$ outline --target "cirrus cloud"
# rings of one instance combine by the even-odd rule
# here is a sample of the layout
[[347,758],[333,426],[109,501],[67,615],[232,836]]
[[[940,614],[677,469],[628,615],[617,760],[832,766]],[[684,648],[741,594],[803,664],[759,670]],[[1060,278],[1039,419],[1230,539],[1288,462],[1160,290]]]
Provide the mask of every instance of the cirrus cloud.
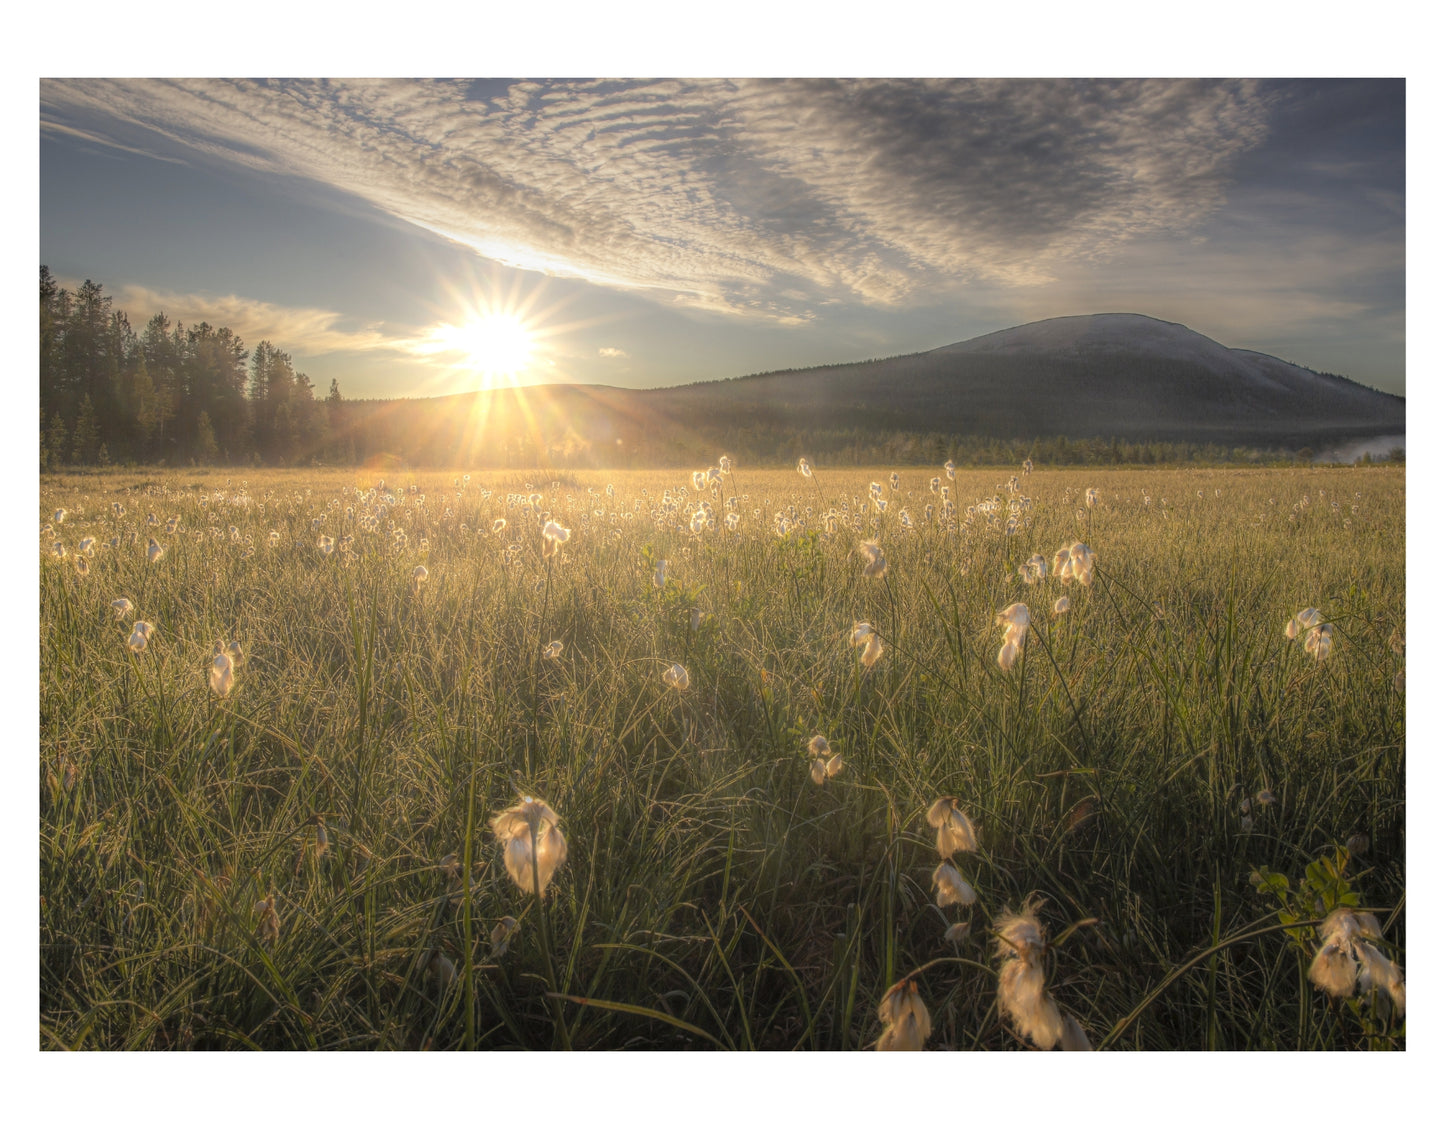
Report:
[[41,85],[42,129],[77,132],[117,147],[303,178],[353,197],[504,264],[655,295],[674,306],[760,317],[797,326],[840,303],[886,308],[975,283],[1032,288],[1149,236],[1188,234],[1223,205],[1236,159],[1264,139],[1267,98],[1249,81],[766,80],[514,82],[487,99],[460,81],[45,80]]

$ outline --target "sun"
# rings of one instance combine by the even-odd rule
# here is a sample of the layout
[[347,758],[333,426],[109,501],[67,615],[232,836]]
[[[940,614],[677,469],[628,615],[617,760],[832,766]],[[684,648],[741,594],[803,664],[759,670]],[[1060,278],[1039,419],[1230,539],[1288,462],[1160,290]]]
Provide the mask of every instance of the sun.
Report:
[[535,344],[532,333],[518,317],[504,313],[489,313],[472,318],[462,325],[444,327],[437,333],[448,350],[460,353],[468,366],[482,373],[511,376],[526,368],[532,357]]

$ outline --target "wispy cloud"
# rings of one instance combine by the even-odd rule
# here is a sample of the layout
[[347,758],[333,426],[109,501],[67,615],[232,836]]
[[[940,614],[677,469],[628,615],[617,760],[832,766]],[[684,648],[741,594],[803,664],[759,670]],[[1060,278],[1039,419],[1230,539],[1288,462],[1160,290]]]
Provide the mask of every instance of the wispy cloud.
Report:
[[[419,336],[412,332],[392,332],[378,325],[352,327],[345,315],[324,309],[288,307],[236,295],[187,294],[124,283],[113,293],[115,309],[125,310],[135,322],[163,312],[171,321],[191,325],[202,322],[230,328],[250,347],[265,339],[280,349],[304,356],[385,351],[414,354]],[[74,280],[61,280],[63,284],[74,287]]]
[[598,356],[605,359],[611,359],[624,358],[629,355],[622,349],[610,346],[605,346],[598,349]]
[[671,304],[802,324],[839,302],[882,308],[978,282],[1025,288],[1054,279],[1074,265],[1107,258],[1142,237],[1187,233],[1222,206],[1236,159],[1265,138],[1266,98],[1248,81],[703,81],[514,83],[494,99],[473,99],[467,82],[354,81],[45,80],[40,87],[43,125],[81,132],[115,145],[315,180],[505,264],[656,294]]

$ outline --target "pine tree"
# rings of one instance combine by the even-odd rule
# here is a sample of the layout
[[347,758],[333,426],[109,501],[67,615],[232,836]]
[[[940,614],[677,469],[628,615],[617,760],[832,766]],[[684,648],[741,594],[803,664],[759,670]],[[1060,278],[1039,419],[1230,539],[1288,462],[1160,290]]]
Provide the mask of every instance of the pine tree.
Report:
[[99,429],[95,411],[90,397],[87,393],[82,399],[79,414],[72,439],[71,456],[73,462],[85,464],[89,464],[94,461],[99,443]]
[[57,410],[52,416],[42,444],[42,465],[49,469],[57,469],[63,461],[66,448],[67,430],[62,416]]
[[198,416],[196,424],[195,457],[203,464],[214,463],[218,460],[219,450],[214,430],[209,414],[203,410]]

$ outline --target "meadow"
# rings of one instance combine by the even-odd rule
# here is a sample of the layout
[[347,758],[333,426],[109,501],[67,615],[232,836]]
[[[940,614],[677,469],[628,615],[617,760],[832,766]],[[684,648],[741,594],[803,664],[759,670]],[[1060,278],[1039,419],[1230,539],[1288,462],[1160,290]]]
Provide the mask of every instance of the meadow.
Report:
[[694,473],[124,470],[40,479],[39,1046],[45,1049],[441,1048],[952,1049],[1403,1049],[1405,940],[1404,473],[1402,468],[1214,470],[766,470],[715,467]]

